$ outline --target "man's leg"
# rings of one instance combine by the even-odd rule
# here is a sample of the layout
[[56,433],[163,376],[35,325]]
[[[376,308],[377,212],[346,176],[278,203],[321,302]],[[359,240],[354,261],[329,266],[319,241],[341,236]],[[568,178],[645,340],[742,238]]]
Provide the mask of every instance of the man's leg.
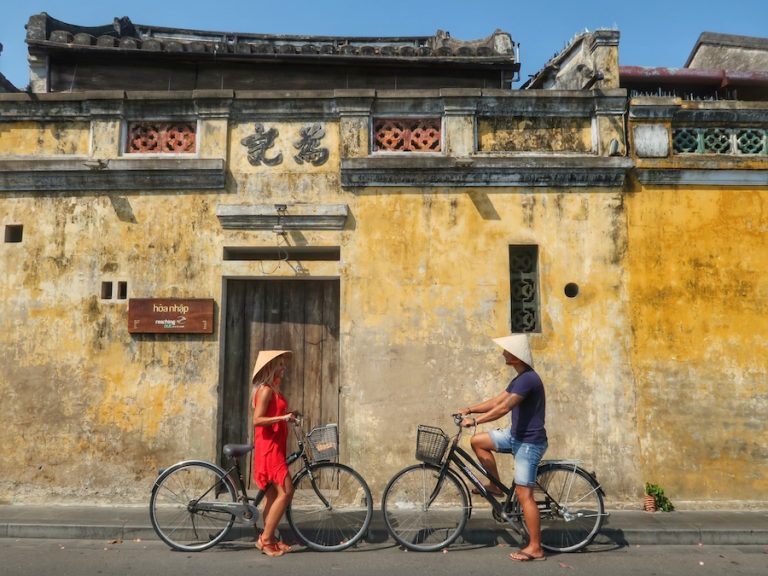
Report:
[[509,556],[514,560],[527,561],[533,559],[544,557],[544,551],[541,546],[541,531],[540,514],[533,495],[533,487],[517,485],[516,488],[516,494],[523,510],[523,514],[529,538],[527,545],[518,552],[513,553]]
[[[489,434],[486,432],[472,436],[471,441],[471,447],[477,456],[479,461],[488,474],[490,476],[497,480],[500,480],[496,461],[493,453],[495,446]],[[500,494],[499,490],[492,486],[485,487],[493,493]]]

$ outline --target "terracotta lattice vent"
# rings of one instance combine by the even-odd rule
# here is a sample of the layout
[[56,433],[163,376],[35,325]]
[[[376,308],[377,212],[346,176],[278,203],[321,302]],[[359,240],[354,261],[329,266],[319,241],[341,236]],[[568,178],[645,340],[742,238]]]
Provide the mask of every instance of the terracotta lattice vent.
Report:
[[374,143],[376,151],[421,152],[441,152],[441,118],[385,118],[377,119],[374,124]]
[[126,153],[149,153],[153,154],[166,153],[176,154],[183,153],[196,153],[196,124],[192,122],[131,122],[128,127],[128,138],[126,148]]

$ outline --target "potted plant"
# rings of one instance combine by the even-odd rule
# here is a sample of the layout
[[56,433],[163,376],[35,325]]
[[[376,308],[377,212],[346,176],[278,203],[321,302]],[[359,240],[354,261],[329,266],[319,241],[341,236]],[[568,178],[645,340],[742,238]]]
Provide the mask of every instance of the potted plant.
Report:
[[668,512],[674,510],[674,506],[667,496],[666,496],[662,487],[657,484],[647,483],[645,485],[645,490],[644,509],[647,511],[659,511]]

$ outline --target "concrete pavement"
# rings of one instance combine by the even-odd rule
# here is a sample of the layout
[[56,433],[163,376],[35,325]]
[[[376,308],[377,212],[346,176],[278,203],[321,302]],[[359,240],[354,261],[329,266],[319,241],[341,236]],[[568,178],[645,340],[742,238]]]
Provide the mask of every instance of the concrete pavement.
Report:
[[[641,511],[612,510],[595,544],[630,545],[768,545],[768,510],[758,511],[677,511],[669,513],[649,513]],[[147,506],[84,506],[0,505],[0,537],[13,538],[89,539],[98,540],[154,540],[158,538],[151,526]],[[515,543],[520,538],[514,531],[494,522],[488,510],[476,509],[463,534],[464,540],[475,543]],[[368,542],[383,542],[389,539],[380,511],[374,509],[374,517],[368,536]],[[254,531],[249,525],[235,524],[230,539],[253,539]]]

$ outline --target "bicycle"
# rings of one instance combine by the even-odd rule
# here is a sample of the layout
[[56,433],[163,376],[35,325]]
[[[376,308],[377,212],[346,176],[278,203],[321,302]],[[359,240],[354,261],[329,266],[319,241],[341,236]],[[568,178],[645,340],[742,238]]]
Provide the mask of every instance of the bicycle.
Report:
[[[453,418],[459,430],[452,441],[440,428],[422,425],[418,426],[416,458],[422,462],[405,468],[394,475],[385,488],[382,499],[382,510],[387,529],[396,541],[407,549],[417,551],[437,551],[449,546],[462,532],[472,512],[471,497],[467,482],[491,505],[493,517],[500,523],[508,523],[524,538],[527,534],[521,506],[515,494],[515,482],[509,488],[489,475],[472,456],[458,445],[463,430],[461,426],[462,416],[454,413]],[[593,474],[580,467],[577,460],[542,460],[538,469],[534,495],[541,517],[542,547],[551,552],[574,552],[590,544],[601,528],[605,515],[602,488]],[[478,478],[473,469],[488,480],[489,484],[502,493],[498,500]]]
[[[160,472],[152,487],[149,506],[151,523],[159,538],[174,549],[188,552],[205,550],[224,540],[236,521],[255,525],[259,516],[258,507],[266,492],[259,490],[254,497],[248,496],[239,461],[253,450],[252,444],[226,444],[223,449],[224,455],[233,462],[228,471],[211,462],[200,460],[181,461]],[[338,455],[338,430],[335,424],[314,428],[306,435],[299,420],[293,426],[299,448],[285,458],[290,465],[300,459],[303,466],[292,478],[295,489],[293,499],[286,512],[287,521],[300,542],[314,551],[339,551],[353,546],[367,533],[373,512],[370,489],[361,475],[349,466],[332,461]]]

